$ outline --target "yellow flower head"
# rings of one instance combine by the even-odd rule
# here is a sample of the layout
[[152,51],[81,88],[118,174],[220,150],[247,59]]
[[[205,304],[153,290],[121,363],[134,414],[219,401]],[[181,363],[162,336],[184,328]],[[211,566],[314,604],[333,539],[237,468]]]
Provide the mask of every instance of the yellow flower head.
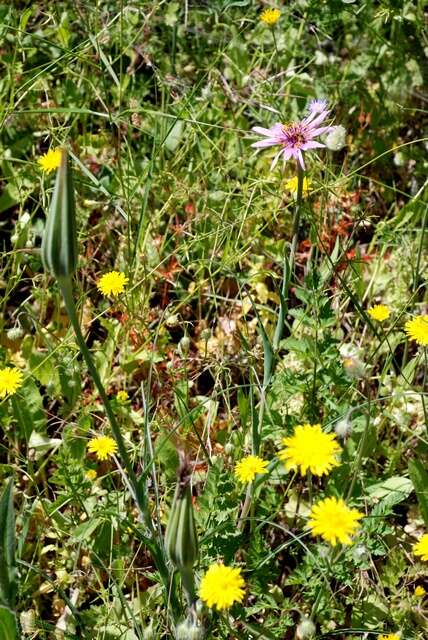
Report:
[[340,452],[341,448],[337,441],[335,434],[327,434],[322,431],[321,425],[317,424],[316,425],[304,424],[296,427],[293,436],[282,439],[285,447],[278,453],[279,457],[289,471],[291,469],[299,468],[302,475],[308,470],[313,474],[319,476],[329,473],[333,467],[338,466],[339,463],[336,457]]
[[92,469],[88,469],[85,474],[85,478],[90,481],[92,481],[96,479],[97,478],[97,474],[96,470]]
[[359,520],[364,516],[359,511],[348,507],[343,499],[339,499],[332,497],[322,500],[313,506],[310,515],[310,519],[308,523],[314,536],[319,535],[330,544],[335,545],[339,542],[347,545],[352,543],[351,537],[359,527]]
[[248,483],[253,481],[257,474],[265,474],[267,470],[266,469],[269,461],[265,461],[259,457],[253,455],[249,455],[238,462],[235,467],[235,475],[241,483]]
[[400,640],[400,636],[397,634],[384,634],[380,636],[379,635],[378,640]]
[[413,552],[416,556],[420,556],[423,561],[428,561],[428,534],[424,534],[413,547]]
[[279,19],[281,14],[280,10],[273,8],[267,8],[262,12],[260,16],[260,20],[265,24],[272,26],[276,24]]
[[[298,189],[298,180],[297,176],[296,176],[286,181],[285,186],[292,194],[297,193]],[[307,195],[310,191],[311,185],[311,181],[304,177],[302,187],[302,194]]]
[[377,321],[382,322],[390,317],[390,310],[386,305],[378,304],[371,307],[367,310],[371,318]]
[[98,460],[102,461],[112,456],[116,453],[117,449],[117,445],[115,441],[111,437],[105,436],[100,436],[90,440],[87,447],[89,452],[95,454]]
[[418,598],[422,598],[426,595],[426,591],[424,587],[420,585],[419,585],[415,588],[414,592],[414,596]]
[[0,370],[0,398],[4,398],[8,395],[14,394],[22,384],[22,380],[23,376],[21,372],[16,368],[4,368]]
[[211,565],[203,577],[200,584],[199,593],[200,598],[211,608],[215,607],[220,610],[229,608],[236,602],[242,602],[244,595],[245,582],[241,575],[241,568],[228,567],[220,563]]
[[116,271],[112,271],[103,275],[100,279],[97,285],[98,290],[104,295],[106,296],[110,295],[114,297],[118,295],[124,291],[125,286],[128,282],[129,279],[122,273]]
[[61,163],[61,148],[56,148],[54,149],[50,149],[47,153],[43,155],[38,158],[38,163],[45,173],[50,173],[59,167]]
[[123,390],[119,390],[116,395],[116,398],[119,404],[124,404],[128,401],[129,397],[127,391]]
[[410,339],[414,340],[420,345],[428,345],[428,315],[423,315],[425,316],[420,316],[406,322],[405,325],[405,331]]

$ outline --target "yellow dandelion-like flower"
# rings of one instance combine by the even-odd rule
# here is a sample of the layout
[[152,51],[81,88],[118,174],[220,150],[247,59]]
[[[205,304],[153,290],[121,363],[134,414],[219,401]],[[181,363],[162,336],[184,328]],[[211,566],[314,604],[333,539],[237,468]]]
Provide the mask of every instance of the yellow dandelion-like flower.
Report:
[[267,470],[268,461],[265,461],[259,457],[254,455],[250,455],[245,457],[236,464],[235,469],[235,475],[241,483],[248,483],[253,481],[257,474],[265,474]]
[[46,153],[38,158],[38,163],[45,173],[50,173],[55,170],[60,166],[62,154],[60,148],[54,148],[56,149],[51,149]]
[[424,561],[428,561],[428,534],[424,534],[413,547],[413,553],[417,556],[422,557],[420,558]]
[[[298,180],[297,176],[296,176],[286,181],[285,188],[294,194],[297,194],[298,188]],[[306,195],[310,192],[311,186],[311,181],[304,176],[302,187],[302,195]]]
[[279,9],[273,8],[267,8],[260,14],[260,19],[263,23],[268,25],[271,26],[275,25],[278,21],[280,17],[281,13]]
[[3,398],[16,392],[22,384],[23,378],[23,374],[19,369],[15,368],[4,368],[0,370],[0,398]]
[[428,345],[428,315],[423,315],[425,316],[420,316],[406,322],[405,325],[405,331],[410,339],[414,340],[420,345]]
[[116,395],[116,398],[119,404],[124,404],[128,401],[129,397],[127,391],[123,390],[119,390]]
[[304,424],[296,427],[293,436],[282,439],[285,447],[278,454],[280,459],[285,465],[288,470],[299,468],[302,475],[310,470],[312,474],[319,476],[329,473],[333,467],[340,465],[336,456],[341,452],[341,448],[337,441],[335,434],[327,434],[322,431],[321,425],[317,424],[316,425]]
[[312,507],[308,524],[312,531],[313,536],[319,535],[325,540],[334,546],[339,543],[347,545],[352,544],[351,536],[359,529],[359,520],[365,515],[357,510],[347,506],[343,499],[338,499],[334,497],[330,497],[322,500]]
[[199,591],[200,598],[211,608],[215,607],[220,610],[226,609],[232,606],[236,602],[242,602],[244,595],[245,582],[241,575],[241,568],[228,567],[223,564],[219,563],[211,565],[203,577],[200,584]]
[[426,595],[426,591],[424,587],[420,585],[419,585],[415,588],[414,592],[414,596],[418,598],[422,598]]
[[110,437],[106,436],[100,436],[94,438],[90,440],[87,447],[89,452],[95,454],[98,460],[102,461],[112,456],[116,453],[117,449],[117,445],[114,439]]
[[96,470],[92,469],[88,469],[85,474],[85,478],[90,481],[92,481],[96,479],[97,478],[97,474]]
[[384,634],[378,637],[378,640],[400,640],[400,636],[398,634],[392,633],[394,634]]
[[390,311],[387,306],[382,304],[371,306],[367,311],[371,318],[377,321],[382,322],[390,317]]
[[100,279],[97,285],[98,290],[104,295],[110,295],[114,297],[124,292],[125,285],[128,283],[128,279],[123,272],[112,271],[103,275]]

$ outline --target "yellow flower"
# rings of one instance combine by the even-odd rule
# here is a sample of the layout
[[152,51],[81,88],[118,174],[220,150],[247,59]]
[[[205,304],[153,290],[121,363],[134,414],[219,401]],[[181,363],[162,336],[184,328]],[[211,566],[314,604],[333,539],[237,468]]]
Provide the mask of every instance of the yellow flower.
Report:
[[390,317],[390,310],[386,305],[378,304],[368,309],[368,313],[371,317],[373,319],[377,321],[382,322]]
[[114,297],[123,292],[126,284],[128,283],[128,278],[122,273],[116,271],[112,271],[103,275],[100,279],[97,285],[98,290],[105,296],[111,295]]
[[314,536],[319,535],[325,540],[335,546],[339,542],[343,544],[352,544],[351,537],[359,527],[359,520],[364,516],[359,511],[348,507],[343,499],[337,499],[333,497],[329,497],[322,500],[313,506],[310,515],[310,519],[308,523]]
[[273,8],[267,8],[262,12],[260,16],[260,20],[265,24],[272,26],[276,24],[281,14],[280,10]]
[[90,453],[95,453],[98,460],[102,461],[115,454],[117,450],[117,445],[115,441],[111,437],[105,436],[100,436],[90,440],[87,448]]
[[420,556],[423,561],[428,561],[428,534],[424,534],[413,547],[413,552],[416,556]]
[[418,598],[422,598],[426,595],[426,591],[424,587],[420,585],[419,585],[415,588],[414,592],[414,596]]
[[238,462],[235,467],[235,475],[239,480],[240,482],[245,483],[252,482],[257,474],[265,474],[267,470],[266,469],[268,462],[264,460],[257,456],[249,455]]
[[410,339],[414,340],[420,345],[428,345],[428,315],[423,315],[425,316],[420,316],[406,322],[405,325],[405,331]]
[[88,469],[85,474],[85,478],[90,481],[92,481],[96,479],[97,478],[97,474],[96,470],[92,469]]
[[245,582],[241,575],[241,568],[228,567],[220,563],[211,565],[203,577],[200,584],[199,593],[200,598],[211,608],[216,607],[220,610],[228,608],[232,606],[234,602],[242,602],[244,595]]
[[[298,180],[297,176],[296,176],[286,181],[285,186],[292,194],[297,193],[298,187]],[[302,190],[302,194],[305,195],[309,193],[311,185],[311,181],[304,177],[303,180]]]
[[123,390],[119,390],[116,395],[116,398],[119,404],[124,404],[128,401],[129,397],[127,391]]
[[49,173],[53,171],[59,167],[61,162],[61,148],[56,148],[54,149],[50,149],[47,153],[43,155],[38,158],[38,163],[45,173]]
[[317,424],[316,425],[304,424],[296,427],[293,436],[283,439],[284,448],[278,453],[279,457],[288,470],[300,467],[300,472],[303,476],[309,468],[312,474],[319,476],[330,472],[332,468],[339,465],[336,455],[342,450],[337,441],[335,434],[327,434],[322,431],[321,425]]
[[14,394],[22,384],[22,380],[23,376],[20,370],[16,368],[5,368],[0,370],[0,398],[4,398],[5,396]]
[[378,640],[400,640],[400,636],[397,634],[384,634],[380,636],[379,635]]

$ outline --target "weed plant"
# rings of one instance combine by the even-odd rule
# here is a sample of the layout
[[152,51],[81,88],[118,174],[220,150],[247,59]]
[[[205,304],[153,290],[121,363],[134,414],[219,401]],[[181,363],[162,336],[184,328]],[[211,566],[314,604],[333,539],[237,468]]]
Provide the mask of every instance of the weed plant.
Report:
[[[163,0],[25,1],[0,2],[0,187],[1,293],[0,400],[0,639],[70,640],[263,639],[423,640],[428,637],[428,600],[427,211],[427,11],[421,0],[255,2],[251,0],[167,1]],[[45,222],[58,215],[57,240]],[[74,176],[74,186],[64,186],[65,166]],[[68,251],[67,274],[56,269]],[[273,157],[286,148],[291,152],[272,166]],[[323,145],[302,150],[305,139]]]

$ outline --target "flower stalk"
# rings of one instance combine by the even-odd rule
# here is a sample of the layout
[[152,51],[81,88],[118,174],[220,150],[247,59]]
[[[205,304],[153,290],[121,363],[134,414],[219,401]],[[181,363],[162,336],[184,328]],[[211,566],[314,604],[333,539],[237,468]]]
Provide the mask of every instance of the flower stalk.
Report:
[[[45,267],[57,279],[78,346],[103,404],[119,454],[125,470],[120,469],[126,485],[136,504],[145,527],[144,537],[163,582],[166,594],[170,591],[171,577],[166,563],[162,541],[157,539],[151,516],[146,492],[141,490],[118,423],[92,357],[81,330],[73,294],[73,276],[77,266],[77,243],[75,213],[75,196],[71,168],[66,150],[61,148],[61,160],[57,173],[55,185],[42,244],[42,256]],[[169,602],[173,618],[177,618],[179,611],[178,603],[174,590],[169,595]]]

